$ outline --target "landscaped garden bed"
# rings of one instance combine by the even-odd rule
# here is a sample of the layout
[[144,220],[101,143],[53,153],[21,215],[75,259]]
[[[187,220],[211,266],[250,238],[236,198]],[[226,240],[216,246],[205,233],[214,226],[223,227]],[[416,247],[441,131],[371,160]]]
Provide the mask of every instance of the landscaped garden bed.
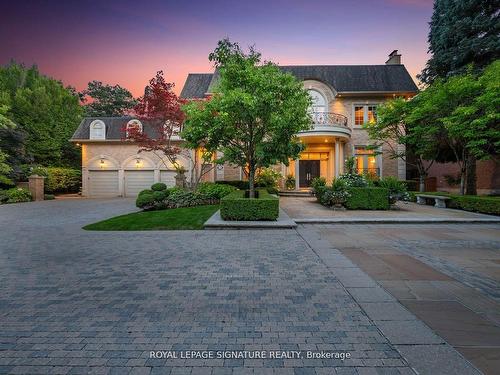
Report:
[[277,196],[269,194],[266,189],[259,189],[258,198],[245,198],[245,191],[236,191],[221,199],[221,216],[223,220],[240,221],[268,221],[277,220],[279,213],[279,199]]
[[405,182],[399,180],[394,177],[388,177],[380,179],[375,176],[361,175],[356,173],[354,169],[354,159],[351,158],[346,161],[346,167],[347,173],[341,175],[335,179],[328,185],[325,179],[321,177],[314,179],[312,185],[314,194],[319,202],[323,205],[334,209],[365,210],[388,210],[392,207],[395,208],[395,203],[399,200],[409,200],[410,196],[407,191]]

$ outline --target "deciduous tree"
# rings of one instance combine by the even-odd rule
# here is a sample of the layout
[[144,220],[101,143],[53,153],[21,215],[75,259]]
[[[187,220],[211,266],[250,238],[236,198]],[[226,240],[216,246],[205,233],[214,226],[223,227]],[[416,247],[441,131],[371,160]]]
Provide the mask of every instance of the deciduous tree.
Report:
[[217,48],[208,57],[215,64],[218,81],[209,100],[192,102],[183,107],[187,117],[183,134],[190,147],[197,148],[201,147],[214,155],[219,150],[221,156],[216,158],[215,163],[228,162],[248,169],[250,197],[254,197],[255,174],[257,169],[279,163],[288,164],[290,158],[296,158],[302,149],[296,133],[310,128],[311,120],[307,111],[310,104],[310,98],[300,82],[292,75],[284,73],[272,62],[261,62],[261,55],[251,47],[248,52],[242,51],[238,44],[225,39],[218,42]]

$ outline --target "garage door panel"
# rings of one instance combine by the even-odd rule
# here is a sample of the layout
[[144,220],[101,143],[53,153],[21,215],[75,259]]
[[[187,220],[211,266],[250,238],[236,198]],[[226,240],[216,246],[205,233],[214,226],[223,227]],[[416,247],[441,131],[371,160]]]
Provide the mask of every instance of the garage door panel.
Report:
[[89,196],[94,198],[105,197],[114,197],[119,196],[119,184],[118,171],[89,171],[88,186],[89,184]]
[[125,197],[133,197],[137,196],[139,192],[146,189],[150,189],[152,184],[154,183],[154,171],[124,171],[125,183]]
[[175,178],[176,172],[174,171],[167,171],[165,170],[160,172],[160,181],[164,183],[169,187],[174,187],[175,185]]

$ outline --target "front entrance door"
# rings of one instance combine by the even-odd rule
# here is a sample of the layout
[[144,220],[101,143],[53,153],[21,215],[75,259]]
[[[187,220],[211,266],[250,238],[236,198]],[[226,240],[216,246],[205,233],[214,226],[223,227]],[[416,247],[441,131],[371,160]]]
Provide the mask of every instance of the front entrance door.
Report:
[[299,160],[299,187],[302,188],[310,187],[313,179],[320,176],[320,160]]

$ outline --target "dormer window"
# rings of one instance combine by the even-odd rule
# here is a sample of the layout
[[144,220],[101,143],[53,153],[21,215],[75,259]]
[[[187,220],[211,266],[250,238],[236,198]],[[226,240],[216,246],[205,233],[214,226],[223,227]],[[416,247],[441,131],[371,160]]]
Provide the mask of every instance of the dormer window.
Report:
[[94,120],[90,125],[90,130],[89,139],[94,140],[105,140],[105,134],[106,134],[104,121],[98,120]]
[[135,120],[135,119],[129,121],[126,126],[127,137],[128,137],[130,132],[138,133],[142,133],[143,132],[143,128],[142,124],[139,120]]

